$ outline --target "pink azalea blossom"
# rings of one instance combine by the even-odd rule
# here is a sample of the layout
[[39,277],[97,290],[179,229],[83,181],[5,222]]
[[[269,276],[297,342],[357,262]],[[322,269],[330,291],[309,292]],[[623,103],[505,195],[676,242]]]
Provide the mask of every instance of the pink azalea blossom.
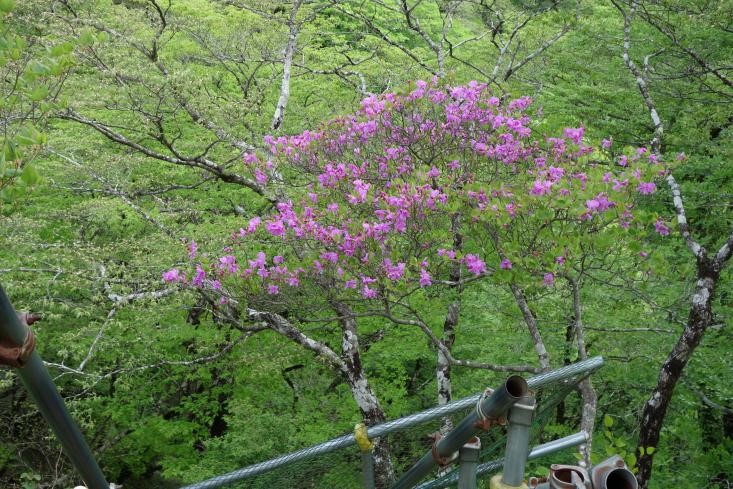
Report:
[[255,260],[251,260],[248,262],[250,266],[250,267],[255,268],[263,267],[265,265],[266,259],[266,254],[261,251],[257,253],[256,258]]
[[664,221],[660,220],[662,219],[657,219],[655,223],[654,224],[656,232],[660,234],[661,236],[665,236],[669,235],[670,232],[670,228],[665,225]]
[[464,258],[464,263],[467,269],[472,273],[477,276],[485,272],[486,268],[485,262],[476,255],[472,254],[467,254]]
[[221,270],[231,273],[236,273],[238,268],[236,262],[236,258],[232,255],[225,255],[219,259],[219,266]]
[[364,287],[363,285],[362,291],[361,293],[363,297],[367,299],[371,299],[377,297],[377,291],[365,285]]
[[637,189],[640,194],[645,195],[651,194],[655,192],[656,188],[656,184],[653,182],[642,182],[638,185]]
[[335,252],[324,252],[319,256],[325,261],[327,261],[333,263],[337,263],[338,261],[338,254]]
[[554,274],[552,273],[545,273],[543,279],[545,286],[552,286],[554,283]]
[[429,178],[436,178],[440,176],[441,174],[440,170],[434,166],[433,166],[427,174],[426,176]]
[[390,280],[395,281],[400,280],[404,274],[406,264],[399,262],[395,265],[393,265],[390,259],[385,259],[383,263],[383,267],[386,275]]
[[533,186],[530,190],[530,195],[535,195],[537,196],[549,194],[551,193],[552,182],[544,180],[536,180],[533,185]]
[[196,268],[196,272],[192,281],[192,285],[197,286],[195,287],[200,287],[203,285],[206,275],[206,274],[202,267],[198,264],[197,264]]
[[267,175],[258,168],[254,170],[255,179],[260,185],[264,185],[268,183],[268,179]]
[[247,232],[250,233],[254,233],[257,229],[261,222],[261,218],[259,217],[254,217],[249,220],[248,225]]
[[285,229],[283,221],[279,219],[267,223],[266,228],[269,233],[274,236],[283,236],[285,233]]
[[164,281],[170,283],[179,281],[181,277],[181,275],[178,269],[175,268],[163,273],[162,277]]
[[432,284],[432,280],[430,275],[425,269],[421,269],[420,272],[420,276],[419,283],[420,287],[424,287],[429,286]]
[[584,133],[584,127],[580,127],[578,128],[565,128],[564,132],[564,136],[572,141],[574,144],[579,145],[581,144]]
[[438,256],[442,256],[448,258],[452,260],[456,258],[456,254],[454,250],[450,250],[442,249],[442,248],[437,250],[437,252]]

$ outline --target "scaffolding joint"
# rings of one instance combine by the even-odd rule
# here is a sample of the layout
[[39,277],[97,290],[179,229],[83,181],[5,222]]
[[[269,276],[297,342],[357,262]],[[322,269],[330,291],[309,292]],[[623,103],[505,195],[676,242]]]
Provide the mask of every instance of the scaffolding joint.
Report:
[[19,368],[23,367],[31,356],[35,348],[36,342],[35,334],[28,326],[41,318],[38,315],[26,313],[19,313],[18,318],[26,330],[26,334],[25,339],[22,344],[18,344],[7,338],[0,340],[0,365],[4,365],[15,368]]

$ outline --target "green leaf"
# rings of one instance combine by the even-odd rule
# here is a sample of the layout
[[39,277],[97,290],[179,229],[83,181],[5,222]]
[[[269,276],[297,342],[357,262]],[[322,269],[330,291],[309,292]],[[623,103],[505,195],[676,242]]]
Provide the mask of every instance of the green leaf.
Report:
[[40,181],[40,176],[34,166],[28,164],[24,167],[20,179],[25,183],[30,186],[35,184]]
[[16,145],[12,141],[8,141],[5,145],[4,150],[4,157],[5,161],[14,161],[19,158],[16,149]]
[[88,29],[87,29],[82,32],[82,33],[79,38],[79,41],[80,45],[87,47],[93,45],[95,41],[95,37],[92,31]]
[[29,125],[22,128],[19,132],[16,138],[17,143],[22,146],[28,146],[38,144],[40,144],[39,131],[34,127]]
[[628,466],[631,467],[635,466],[637,461],[637,458],[633,453],[629,455],[625,460]]
[[604,418],[603,422],[605,427],[609,428],[613,426],[614,422],[613,418],[606,414],[605,416],[604,414]]
[[15,7],[15,0],[0,0],[0,11],[7,13],[11,12]]
[[38,61],[33,61],[30,66],[30,70],[34,75],[41,76],[47,75],[50,71],[47,65]]
[[655,451],[655,447],[651,446],[647,446],[649,447],[645,447],[645,449],[646,455],[647,455],[651,456]]
[[33,89],[29,95],[30,99],[35,102],[42,100],[48,96],[49,91],[47,87],[43,85],[40,85]]

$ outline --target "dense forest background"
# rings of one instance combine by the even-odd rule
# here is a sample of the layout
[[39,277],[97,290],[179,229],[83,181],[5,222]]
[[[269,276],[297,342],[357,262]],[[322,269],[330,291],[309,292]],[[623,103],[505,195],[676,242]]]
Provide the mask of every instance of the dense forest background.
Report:
[[[17,309],[43,314],[35,326],[39,350],[110,480],[127,487],[178,487],[351,431],[355,422],[395,418],[481,390],[516,370],[527,374],[603,354],[607,366],[557,407],[543,434],[546,440],[585,428],[594,430],[592,462],[619,451],[638,470],[643,487],[730,487],[733,477],[733,283],[729,268],[733,234],[733,3],[713,0],[365,0],[57,0],[0,0],[3,150],[0,160],[0,279]],[[286,167],[274,169],[266,186],[243,165],[243,155],[271,153],[263,137],[299,134],[335,117],[357,112],[364,98],[389,92],[405,93],[432,79],[451,87],[477,80],[503,101],[530,95],[533,134],[561,135],[566,127],[585,127],[584,142],[595,147],[612,140],[611,152],[642,146],[669,164],[673,178],[658,177],[656,192],[634,203],[647,230],[625,235],[617,229],[546,246],[574,250],[573,260],[549,282],[526,267],[500,267],[501,251],[480,280],[462,281],[459,269],[446,270],[445,286],[405,291],[396,313],[370,314],[358,300],[345,311],[317,286],[281,303],[230,282],[226,293],[241,299],[220,304],[221,291],[161,280],[173,268],[194,273],[189,255],[219,257],[234,233],[256,216],[271,215],[277,202],[308,192]],[[68,488],[79,481],[13,372],[0,371],[0,486],[8,488]],[[520,257],[522,235],[510,251]]]

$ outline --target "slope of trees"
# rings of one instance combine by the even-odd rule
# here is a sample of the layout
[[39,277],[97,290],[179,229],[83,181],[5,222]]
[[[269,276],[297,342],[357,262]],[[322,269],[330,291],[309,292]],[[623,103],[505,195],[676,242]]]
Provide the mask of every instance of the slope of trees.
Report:
[[[588,463],[613,449],[638,465],[644,486],[726,487],[733,478],[733,408],[730,300],[731,201],[733,12],[724,2],[444,1],[65,0],[56,2],[3,2],[4,154],[0,277],[18,308],[40,312],[39,348],[111,479],[134,488],[198,480],[342,433],[359,421],[379,422],[472,392],[512,371],[534,372],[600,353],[609,366],[559,407],[547,434],[567,434],[606,415],[614,424],[597,430]],[[0,375],[3,416],[0,475],[3,487],[67,487],[77,481],[13,374]],[[466,133],[466,148],[432,130],[450,115],[451,88],[467,85],[513,127]],[[308,221],[341,234],[327,241],[290,234]],[[337,151],[329,143],[371,121],[375,131]],[[532,136],[513,149],[521,160],[500,162],[496,147],[523,139],[524,129]],[[343,257],[344,233],[359,241],[359,256]],[[413,207],[399,205],[402,186],[418,196]],[[362,221],[392,233],[383,243]],[[258,280],[232,277],[234,267]],[[454,110],[464,110],[470,99],[459,99]],[[386,445],[382,475],[389,479]]]

